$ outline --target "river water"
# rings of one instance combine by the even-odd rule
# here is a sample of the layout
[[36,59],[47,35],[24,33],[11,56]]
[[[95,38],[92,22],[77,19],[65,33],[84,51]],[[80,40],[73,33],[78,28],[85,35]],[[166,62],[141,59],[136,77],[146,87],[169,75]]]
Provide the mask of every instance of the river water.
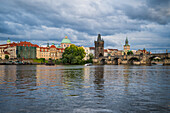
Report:
[[0,113],[53,113],[57,112],[66,113],[129,113],[159,112],[164,113],[170,112],[170,66],[132,66],[116,65],[84,66],[56,66],[34,65],[0,65]]

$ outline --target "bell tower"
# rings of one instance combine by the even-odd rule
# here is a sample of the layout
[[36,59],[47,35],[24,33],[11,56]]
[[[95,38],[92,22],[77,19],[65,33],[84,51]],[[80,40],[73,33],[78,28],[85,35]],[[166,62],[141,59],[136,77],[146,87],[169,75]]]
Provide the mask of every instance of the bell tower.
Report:
[[130,49],[130,45],[128,43],[128,38],[126,37],[124,48],[125,55],[127,55],[127,53]]
[[95,58],[98,59],[99,57],[103,57],[104,55],[104,41],[105,40],[101,39],[101,35],[99,33],[98,36],[97,41],[95,41]]

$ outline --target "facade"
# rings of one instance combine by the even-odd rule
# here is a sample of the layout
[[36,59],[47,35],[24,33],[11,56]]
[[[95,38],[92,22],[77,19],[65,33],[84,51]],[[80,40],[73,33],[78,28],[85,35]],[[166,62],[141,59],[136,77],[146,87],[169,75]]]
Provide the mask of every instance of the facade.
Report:
[[124,48],[124,52],[126,56],[127,54],[127,52],[130,51],[130,45],[128,43],[128,38],[126,37]]
[[49,47],[38,47],[37,50],[36,58],[40,59],[41,58],[45,58],[47,61],[50,57],[50,52]]
[[38,47],[37,50],[37,54],[36,55],[38,56],[35,56],[39,59],[40,58],[45,58],[47,60],[51,59],[50,58],[54,60],[62,58],[62,55],[64,51],[64,48],[63,48],[58,45],[56,47],[53,43],[50,47],[49,44],[47,44],[47,47]]
[[85,51],[86,55],[85,54],[84,60],[88,60],[89,59],[90,49],[89,47],[84,47],[82,46]]
[[108,49],[104,49],[104,55],[106,58],[109,54],[107,50]]
[[6,55],[8,55],[10,59],[10,55],[7,51],[4,51],[5,48],[1,47],[0,47],[0,60],[3,59],[4,60]]
[[144,48],[143,50],[139,49],[135,52],[137,53],[133,53],[137,55],[147,54],[151,54],[151,52],[149,52]]
[[22,41],[18,43],[16,47],[16,52],[17,58],[30,59],[35,59],[36,57],[36,48],[39,47],[38,45],[30,43],[30,42],[23,41],[22,43]]
[[99,33],[98,36],[97,41],[95,41],[95,58],[103,57],[104,55],[104,42],[102,38],[101,40],[101,35]]
[[51,59],[55,59],[53,60],[57,59],[57,49],[55,45],[53,45],[55,44],[51,45],[50,50],[50,55]]
[[65,38],[62,40],[61,45],[62,48],[70,47],[71,43],[71,42],[66,35]]
[[89,47],[91,55],[92,53],[94,57],[95,55],[95,47]]
[[23,58],[27,59],[31,59],[36,58],[36,49],[38,46],[38,45],[30,43],[31,42],[25,42],[27,41],[22,42],[22,41],[18,43],[13,42],[12,44],[8,38],[7,43],[7,44],[0,45],[1,51],[0,55],[2,58],[3,60],[4,58],[4,54],[8,55],[10,59]]

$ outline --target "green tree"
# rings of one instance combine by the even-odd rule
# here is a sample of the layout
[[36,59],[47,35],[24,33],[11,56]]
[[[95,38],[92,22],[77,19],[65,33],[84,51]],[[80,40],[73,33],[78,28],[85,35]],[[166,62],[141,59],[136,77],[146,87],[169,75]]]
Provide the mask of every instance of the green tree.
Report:
[[5,55],[5,59],[8,60],[9,58],[9,56],[7,55]]
[[127,54],[128,55],[133,55],[133,52],[132,51],[128,51]]
[[71,64],[82,64],[83,60],[82,60],[85,56],[86,53],[85,52],[83,48],[84,47],[79,47],[74,45],[73,43],[72,45],[69,46],[71,47],[66,47],[64,52],[62,56],[62,61],[65,65],[66,63]]
[[90,59],[86,60],[86,63],[93,63],[93,59],[94,57],[92,53],[91,52],[88,56],[89,58]]
[[90,59],[93,59],[94,57],[92,53],[91,53],[88,55]]
[[45,58],[40,58],[41,63],[45,63]]

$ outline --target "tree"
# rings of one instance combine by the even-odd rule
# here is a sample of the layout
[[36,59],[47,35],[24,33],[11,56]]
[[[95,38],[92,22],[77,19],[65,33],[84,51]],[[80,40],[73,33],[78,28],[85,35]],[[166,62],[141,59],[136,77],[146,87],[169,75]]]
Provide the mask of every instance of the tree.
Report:
[[90,59],[93,59],[94,57],[92,53],[91,53],[88,55]]
[[89,59],[85,62],[88,63],[93,63],[93,59],[94,57],[92,53],[91,53],[88,55]]
[[40,58],[40,61],[43,63],[45,63],[45,58]]
[[128,55],[133,55],[133,52],[132,51],[128,51],[127,54]]
[[8,60],[9,58],[9,56],[7,55],[5,55],[5,59]]
[[74,45],[73,43],[72,45],[69,46],[71,47],[66,47],[64,52],[62,56],[62,61],[65,65],[65,63],[72,64],[82,64],[83,60],[81,60],[85,57],[85,53],[86,54],[84,49],[82,48],[84,47],[79,47]]

